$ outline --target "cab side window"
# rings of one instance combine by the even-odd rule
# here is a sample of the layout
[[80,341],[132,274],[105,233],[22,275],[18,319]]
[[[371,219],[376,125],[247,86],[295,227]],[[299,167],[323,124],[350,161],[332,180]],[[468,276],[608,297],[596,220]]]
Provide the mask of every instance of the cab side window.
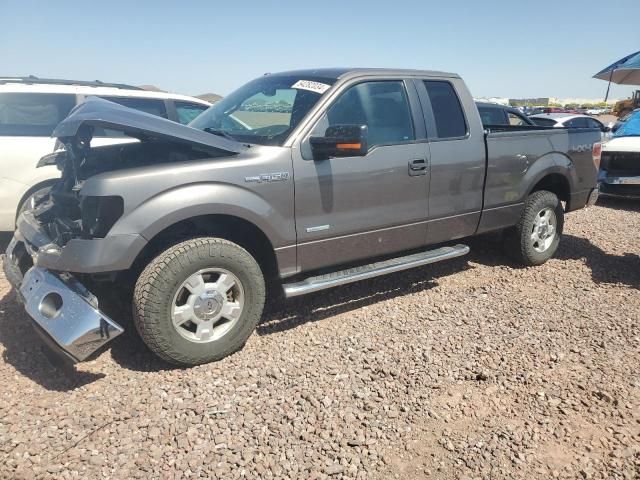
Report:
[[314,130],[314,135],[324,135],[327,128],[336,125],[367,125],[369,147],[403,143],[415,140],[414,130],[408,98],[402,81],[373,81],[360,83],[351,87],[344,92],[328,110]]
[[467,128],[463,111],[460,102],[454,89],[450,82],[436,80],[438,81],[424,81],[425,86],[430,100],[435,120],[436,135],[431,134],[432,137],[436,137],[440,139],[464,137],[467,133]]

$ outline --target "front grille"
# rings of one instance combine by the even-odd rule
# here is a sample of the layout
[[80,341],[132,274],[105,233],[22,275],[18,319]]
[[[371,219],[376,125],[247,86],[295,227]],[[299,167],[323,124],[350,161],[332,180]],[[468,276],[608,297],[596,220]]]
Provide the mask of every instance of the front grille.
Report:
[[614,175],[617,173],[628,175],[630,174],[635,175],[640,175],[640,153],[634,152],[603,152],[602,160],[603,166],[607,171],[609,175]]

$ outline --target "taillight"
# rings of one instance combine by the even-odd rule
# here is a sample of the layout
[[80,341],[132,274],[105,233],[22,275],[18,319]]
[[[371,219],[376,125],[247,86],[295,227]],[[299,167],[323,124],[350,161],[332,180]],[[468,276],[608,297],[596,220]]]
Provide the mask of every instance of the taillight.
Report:
[[592,151],[592,156],[595,167],[599,170],[601,161],[602,151],[602,144],[598,142],[593,144]]

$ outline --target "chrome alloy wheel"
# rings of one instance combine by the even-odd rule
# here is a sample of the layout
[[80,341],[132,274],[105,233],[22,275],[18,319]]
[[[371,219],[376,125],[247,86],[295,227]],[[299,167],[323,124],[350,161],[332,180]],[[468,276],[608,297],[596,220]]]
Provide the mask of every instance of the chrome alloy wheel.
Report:
[[542,253],[549,249],[554,240],[557,229],[557,220],[555,212],[553,208],[547,207],[540,211],[536,216],[533,225],[531,235],[532,246],[537,252]]
[[187,278],[176,291],[171,308],[171,317],[173,326],[182,337],[192,342],[199,343],[207,343],[221,338],[237,323],[243,311],[244,303],[244,289],[242,284],[236,276],[228,270],[220,268],[207,268],[196,272]]

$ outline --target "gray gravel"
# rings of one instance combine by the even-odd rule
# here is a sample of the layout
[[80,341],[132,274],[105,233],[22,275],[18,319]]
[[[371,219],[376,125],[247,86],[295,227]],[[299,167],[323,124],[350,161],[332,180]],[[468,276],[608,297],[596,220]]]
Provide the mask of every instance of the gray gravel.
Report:
[[494,237],[473,240],[471,256],[302,298],[270,313],[242,351],[218,363],[187,369],[173,369],[154,358],[130,332],[94,361],[77,366],[75,373],[55,369],[48,364],[37,338],[3,278],[0,287],[0,478],[260,478],[459,479],[640,478],[640,243],[640,204],[612,201],[569,215],[560,254],[541,268],[518,269],[503,258]]

